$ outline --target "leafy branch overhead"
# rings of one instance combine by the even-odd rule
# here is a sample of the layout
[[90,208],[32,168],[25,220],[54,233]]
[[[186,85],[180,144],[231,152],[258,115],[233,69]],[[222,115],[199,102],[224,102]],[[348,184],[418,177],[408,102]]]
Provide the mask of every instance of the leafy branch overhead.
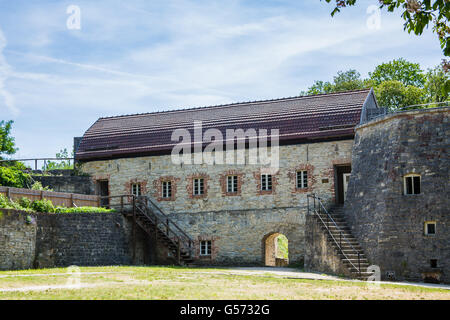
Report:
[[[421,35],[425,29],[431,24],[433,25],[433,32],[436,33],[440,41],[441,47],[445,56],[450,56],[450,26],[449,22],[450,16],[450,0],[426,0],[422,1],[412,0],[379,0],[380,5],[380,9],[386,8],[388,12],[392,12],[402,10],[401,16],[405,20],[404,29],[417,35]],[[358,0],[336,0],[336,6],[331,14],[333,16],[343,8],[349,6],[354,6]],[[446,70],[448,70],[449,62],[445,62]],[[329,3],[333,0],[324,0]]]

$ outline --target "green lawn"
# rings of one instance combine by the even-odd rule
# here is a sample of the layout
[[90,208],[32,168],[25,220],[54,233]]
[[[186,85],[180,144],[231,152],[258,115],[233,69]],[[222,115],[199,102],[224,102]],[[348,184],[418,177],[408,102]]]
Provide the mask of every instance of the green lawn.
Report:
[[81,267],[79,287],[66,287],[71,284],[77,284],[75,274],[68,274],[66,268],[0,272],[0,299],[253,299],[397,299],[450,299],[450,290],[386,284],[375,286],[360,282],[289,279],[274,275],[241,275],[233,274],[233,270],[222,268],[200,268],[158,267]]

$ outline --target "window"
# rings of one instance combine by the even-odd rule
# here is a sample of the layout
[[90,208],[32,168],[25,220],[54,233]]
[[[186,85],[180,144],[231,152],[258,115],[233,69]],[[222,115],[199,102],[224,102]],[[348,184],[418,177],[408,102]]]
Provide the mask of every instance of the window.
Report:
[[203,195],[204,193],[204,179],[202,178],[194,178],[193,181],[193,195]]
[[238,191],[238,176],[234,175],[229,175],[231,176],[227,176],[227,193],[237,193]]
[[211,255],[212,241],[210,240],[206,240],[208,241],[200,241],[200,255],[203,256],[209,256]]
[[421,176],[417,174],[409,174],[404,177],[404,194],[407,195],[411,195],[420,194],[421,192]]
[[437,259],[430,259],[430,266],[431,268],[435,268],[439,267],[437,265]]
[[163,181],[162,184],[162,198],[171,198],[172,196],[172,185],[171,181]]
[[307,171],[297,171],[297,189],[303,189],[308,187],[308,180]]
[[425,222],[425,234],[428,235],[435,235],[436,233],[436,222],[432,221],[428,222]]
[[268,174],[262,174],[261,177],[261,190],[264,191],[271,191],[272,189],[272,175]]
[[141,184],[132,184],[131,187],[131,194],[135,196],[137,196],[137,197],[142,195],[141,186]]

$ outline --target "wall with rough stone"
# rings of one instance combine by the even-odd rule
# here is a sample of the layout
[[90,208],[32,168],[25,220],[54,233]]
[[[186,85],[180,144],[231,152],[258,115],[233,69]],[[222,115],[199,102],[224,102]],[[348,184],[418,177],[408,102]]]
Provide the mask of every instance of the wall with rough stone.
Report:
[[[395,272],[395,278],[401,280],[422,280],[426,272],[441,273],[442,280],[450,283],[450,232],[449,161],[448,148],[450,144],[449,107],[419,111],[410,111],[388,116],[357,127],[352,159],[352,170],[345,207],[345,214],[353,233],[363,248],[371,264],[380,266],[382,279],[387,279],[389,273]],[[421,175],[421,193],[416,195],[404,195],[403,176],[410,173],[417,173]],[[437,232],[435,236],[425,235],[424,225],[426,221],[437,221]],[[430,259],[438,259],[437,268],[431,268]]]
[[[279,232],[285,234],[290,242],[289,248],[293,256],[289,261],[294,262],[302,259],[304,252],[304,239],[307,193],[315,192],[327,201],[333,202],[335,195],[335,182],[334,165],[351,164],[351,151],[353,140],[343,140],[325,142],[280,146],[279,168],[273,175],[273,192],[260,192],[260,175],[263,169],[258,165],[249,165],[247,149],[245,164],[227,165],[223,164],[181,165],[173,164],[170,155],[117,159],[83,163],[81,171],[90,175],[95,180],[109,180],[109,195],[130,194],[132,183],[140,183],[144,194],[152,197],[165,212],[175,219],[192,238],[214,239],[217,253],[212,263],[262,264],[261,240],[270,232]],[[226,174],[236,174],[240,179],[238,194],[231,195],[226,192]],[[196,177],[203,177],[205,181],[205,196],[197,197],[192,195],[192,180]],[[298,170],[308,170],[308,188],[296,189],[296,174]],[[166,199],[161,198],[161,183],[167,180],[172,181],[172,198]],[[297,216],[299,221],[289,227],[291,216]]]
[[88,176],[82,176],[60,175],[32,175],[33,180],[41,182],[44,187],[48,187],[52,189],[56,192],[74,193],[81,194],[91,195],[95,194],[95,185],[92,179]]
[[328,233],[322,226],[317,219],[317,218],[312,215],[306,215],[306,224],[308,227],[305,233],[305,260],[304,262],[305,270],[310,271],[316,271],[343,276],[352,277],[353,275],[349,271],[348,267],[345,266],[338,254],[336,248],[331,243],[328,238]]
[[[64,267],[72,265],[85,266],[108,265],[132,265],[133,250],[132,243],[132,222],[120,213],[94,214],[32,214],[8,211],[4,210],[0,219],[0,269],[12,270],[17,269]],[[167,253],[163,252],[155,256],[154,245],[150,236],[137,227],[136,232],[136,240],[135,263],[139,265],[163,262],[167,263]],[[33,218],[31,224],[26,221],[27,215]]]
[[34,259],[35,253],[36,225],[30,221],[26,222],[28,216],[35,218],[35,216],[24,212],[14,212],[10,210],[1,209],[0,212],[0,270],[27,269],[32,267]]

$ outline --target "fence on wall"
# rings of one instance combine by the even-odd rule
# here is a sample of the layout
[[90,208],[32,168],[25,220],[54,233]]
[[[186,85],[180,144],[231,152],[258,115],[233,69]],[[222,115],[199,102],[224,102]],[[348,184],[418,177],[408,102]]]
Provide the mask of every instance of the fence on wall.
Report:
[[54,192],[50,191],[25,189],[0,186],[0,193],[6,197],[14,201],[18,200],[23,197],[30,199],[31,201],[38,200],[46,199],[51,200],[54,206],[77,207],[85,206],[98,207],[100,206],[100,197],[96,195],[88,195],[69,193]]

